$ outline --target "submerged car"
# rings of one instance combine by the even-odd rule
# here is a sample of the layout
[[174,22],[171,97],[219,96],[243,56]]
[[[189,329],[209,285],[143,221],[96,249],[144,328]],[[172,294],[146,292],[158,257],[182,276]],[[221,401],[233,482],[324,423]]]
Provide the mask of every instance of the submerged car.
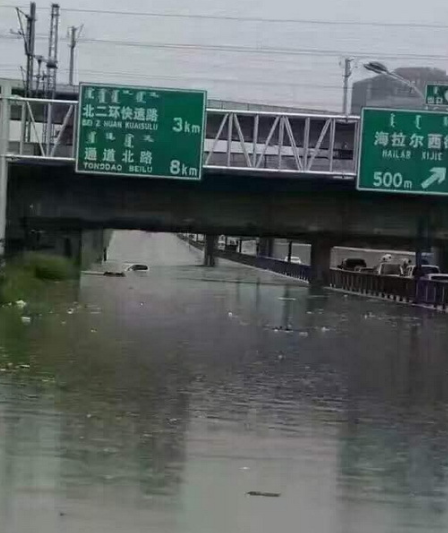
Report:
[[398,263],[383,262],[378,265],[375,271],[376,274],[382,276],[402,276],[403,273],[401,265]]
[[366,262],[364,259],[360,258],[348,258],[343,260],[341,264],[336,267],[343,270],[354,271],[360,268],[366,268],[367,266]]
[[285,256],[284,261],[296,264],[302,264],[302,261],[300,257],[296,256],[291,256],[290,258],[287,256]]

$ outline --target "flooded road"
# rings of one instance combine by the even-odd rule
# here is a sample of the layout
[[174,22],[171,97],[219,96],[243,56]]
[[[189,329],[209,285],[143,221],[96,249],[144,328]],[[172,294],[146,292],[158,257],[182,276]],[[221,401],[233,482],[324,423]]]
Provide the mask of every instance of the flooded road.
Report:
[[116,232],[109,251],[110,261],[149,263],[150,273],[131,273],[123,279],[84,275],[79,286],[54,286],[42,300],[25,310],[32,323],[23,323],[18,309],[0,309],[0,512],[2,533],[144,533],[250,533],[390,533],[447,531],[448,525],[448,332],[445,315],[336,293],[310,294],[307,287],[281,277],[224,262],[215,269],[202,269],[200,253],[171,235]]

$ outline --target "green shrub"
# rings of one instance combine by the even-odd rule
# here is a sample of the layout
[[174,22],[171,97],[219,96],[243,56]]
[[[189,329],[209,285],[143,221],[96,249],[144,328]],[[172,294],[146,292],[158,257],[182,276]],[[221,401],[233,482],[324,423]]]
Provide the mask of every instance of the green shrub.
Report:
[[0,276],[0,303],[5,303],[14,302],[18,300],[28,300],[42,288],[45,281],[59,281],[71,279],[76,276],[76,270],[73,264],[66,258],[30,252],[9,260]]
[[23,255],[23,267],[31,271],[37,279],[57,281],[71,279],[75,277],[76,271],[72,262],[66,258],[58,256],[30,252]]

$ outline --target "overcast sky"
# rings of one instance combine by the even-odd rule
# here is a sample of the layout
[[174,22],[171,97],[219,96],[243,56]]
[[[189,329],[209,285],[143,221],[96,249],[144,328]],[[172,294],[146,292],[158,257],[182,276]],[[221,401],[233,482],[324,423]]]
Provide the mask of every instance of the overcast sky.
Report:
[[[68,54],[66,34],[68,26],[84,24],[84,31],[77,50],[78,80],[208,89],[211,98],[328,109],[340,109],[342,97],[342,70],[339,64],[345,55],[353,56],[358,64],[351,81],[365,77],[361,61],[379,59],[392,68],[399,66],[432,66],[446,69],[448,65],[448,0],[317,0],[305,2],[298,0],[158,0],[61,0],[60,81],[67,82]],[[10,30],[18,27],[12,0],[0,0],[0,77],[20,77],[19,65],[24,65],[23,46],[19,40],[11,39]],[[37,52],[46,55],[50,3],[37,1],[38,14],[37,33]],[[80,12],[72,9],[148,13],[172,16],[152,16]],[[442,27],[422,27],[435,24]],[[180,18],[171,15],[188,15]],[[208,19],[203,17],[224,17]]]

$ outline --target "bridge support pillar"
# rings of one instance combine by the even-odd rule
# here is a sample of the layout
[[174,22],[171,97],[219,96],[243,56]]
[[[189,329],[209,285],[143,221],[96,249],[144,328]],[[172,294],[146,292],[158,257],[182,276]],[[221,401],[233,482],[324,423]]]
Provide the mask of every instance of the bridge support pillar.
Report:
[[204,254],[204,266],[208,267],[212,267],[216,266],[215,248],[216,242],[216,235],[205,235]]
[[434,255],[434,263],[440,267],[440,271],[443,272],[448,272],[448,243],[447,243],[443,246],[438,246],[433,249]]
[[287,258],[288,262],[291,262],[293,247],[293,243],[290,239],[290,241],[288,241],[288,251]]
[[257,255],[265,257],[271,257],[273,256],[274,246],[274,239],[270,237],[266,238],[260,238],[259,242],[258,253]]
[[314,241],[311,246],[311,259],[310,264],[311,268],[310,279],[310,286],[312,287],[319,288],[328,285],[331,260],[332,245],[326,240],[323,239]]

